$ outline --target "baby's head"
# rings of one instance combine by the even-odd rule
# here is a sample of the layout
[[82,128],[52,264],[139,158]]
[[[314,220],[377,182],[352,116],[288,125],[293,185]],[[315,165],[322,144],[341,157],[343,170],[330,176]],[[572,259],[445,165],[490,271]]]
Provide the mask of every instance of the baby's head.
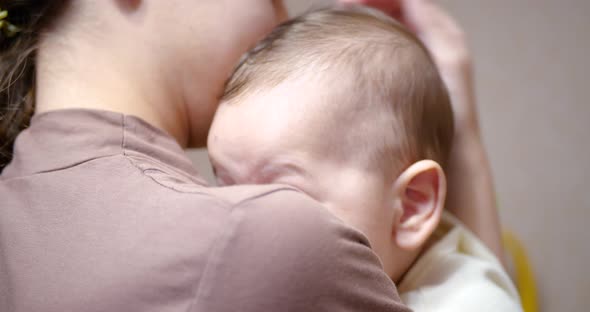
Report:
[[446,195],[446,180],[443,172],[453,133],[453,119],[448,95],[436,69],[426,50],[415,37],[392,19],[372,10],[356,7],[323,10],[309,13],[280,26],[246,55],[230,80],[212,126],[208,141],[210,157],[220,185],[281,183],[293,186],[322,203],[337,216],[366,235],[389,275],[396,281],[411,264],[438,223]]

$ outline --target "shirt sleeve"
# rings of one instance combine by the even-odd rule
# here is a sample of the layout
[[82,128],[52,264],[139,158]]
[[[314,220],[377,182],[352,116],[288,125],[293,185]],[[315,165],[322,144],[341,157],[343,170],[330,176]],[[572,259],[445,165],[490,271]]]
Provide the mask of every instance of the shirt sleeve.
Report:
[[239,203],[233,208],[226,235],[220,238],[209,259],[201,285],[197,292],[193,311],[239,311],[250,312],[273,311],[308,311],[313,312],[332,311],[409,312],[401,303],[394,284],[384,272],[378,259],[371,249],[366,238],[360,233],[345,225],[315,202],[303,194],[290,190],[279,190]]

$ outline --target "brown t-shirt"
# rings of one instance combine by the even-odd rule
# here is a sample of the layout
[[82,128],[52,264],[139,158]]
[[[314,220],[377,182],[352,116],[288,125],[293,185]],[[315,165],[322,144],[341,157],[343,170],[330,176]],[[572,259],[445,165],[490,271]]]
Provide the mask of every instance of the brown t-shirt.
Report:
[[394,284],[386,275],[364,236],[333,217],[317,203],[292,188],[276,185],[210,188],[199,176],[181,148],[171,137],[137,118],[109,112],[82,110],[64,110],[34,116],[31,127],[17,137],[13,162],[0,175],[0,311],[86,311],[169,311],[244,312],[307,311],[408,311],[400,303]]

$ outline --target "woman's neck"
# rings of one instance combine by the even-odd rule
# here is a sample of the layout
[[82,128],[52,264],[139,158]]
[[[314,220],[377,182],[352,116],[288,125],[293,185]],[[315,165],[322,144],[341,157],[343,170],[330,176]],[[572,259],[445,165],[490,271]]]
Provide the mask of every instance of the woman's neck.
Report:
[[82,108],[112,111],[135,116],[140,118],[172,135],[182,146],[186,147],[190,138],[189,130],[190,126],[185,104],[178,86],[171,85],[161,70],[154,65],[160,63],[152,58],[153,54],[148,51],[149,47],[137,45],[139,40],[134,41],[128,40],[134,36],[124,25],[117,25],[117,19],[111,19],[109,27],[116,27],[117,31],[104,31],[110,35],[87,33],[89,24],[81,27],[64,27],[63,33],[49,33],[42,38],[37,56],[36,113],[62,109]]
[[[66,13],[43,38],[38,52],[36,98],[38,112],[67,108],[88,108],[114,111],[139,117],[174,136],[182,146],[203,146],[225,82],[242,53],[256,40],[270,29],[275,22],[271,3],[254,0],[241,2],[234,19],[224,20],[228,3],[233,1],[214,1],[176,2],[172,4],[167,1],[133,1],[126,5],[124,1],[106,1],[80,0],[72,2]],[[253,10],[258,13],[246,13],[242,10]]]

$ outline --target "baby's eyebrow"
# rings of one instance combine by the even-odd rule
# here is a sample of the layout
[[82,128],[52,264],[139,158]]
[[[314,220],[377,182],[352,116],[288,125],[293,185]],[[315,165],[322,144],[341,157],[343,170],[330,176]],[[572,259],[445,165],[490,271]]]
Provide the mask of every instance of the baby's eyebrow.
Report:
[[289,160],[272,160],[267,162],[256,170],[257,174],[256,181],[258,183],[269,183],[281,177],[290,175],[307,176],[308,174],[299,164],[293,161]]

